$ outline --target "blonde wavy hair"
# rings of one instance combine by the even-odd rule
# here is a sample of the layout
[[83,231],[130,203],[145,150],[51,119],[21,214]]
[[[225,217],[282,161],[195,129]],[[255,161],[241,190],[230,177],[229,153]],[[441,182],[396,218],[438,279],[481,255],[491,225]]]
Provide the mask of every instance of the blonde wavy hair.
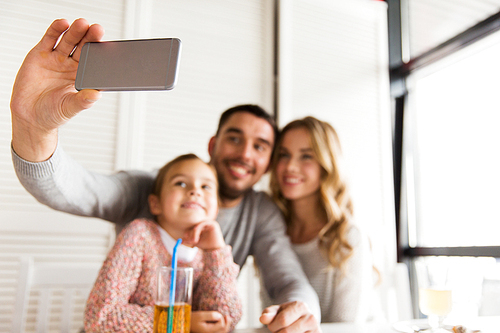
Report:
[[275,171],[279,158],[279,150],[285,133],[293,129],[303,128],[308,132],[315,157],[322,170],[320,189],[321,204],[327,215],[327,224],[319,231],[320,249],[327,257],[332,267],[337,268],[342,271],[347,260],[352,254],[352,247],[347,240],[347,236],[353,213],[353,206],[343,170],[343,158],[339,139],[337,133],[331,125],[313,117],[309,116],[291,122],[282,129],[273,155],[270,182],[270,187],[272,198],[284,214],[288,226],[291,222],[290,202],[282,196]]

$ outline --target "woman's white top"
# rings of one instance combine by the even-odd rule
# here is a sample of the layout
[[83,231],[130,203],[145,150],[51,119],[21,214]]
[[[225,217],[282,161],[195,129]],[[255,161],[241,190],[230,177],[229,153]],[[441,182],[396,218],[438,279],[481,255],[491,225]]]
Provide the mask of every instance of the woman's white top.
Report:
[[[322,322],[363,322],[372,319],[372,308],[374,301],[374,277],[373,262],[368,237],[356,226],[352,226],[349,231],[347,237],[349,243],[353,249],[352,255],[345,264],[345,271],[344,275],[337,269],[332,268],[324,254],[319,250],[319,237],[306,243],[300,244],[291,244],[298,257],[310,283],[318,295],[320,302]],[[266,295],[262,295],[262,300],[264,307],[273,304]]]

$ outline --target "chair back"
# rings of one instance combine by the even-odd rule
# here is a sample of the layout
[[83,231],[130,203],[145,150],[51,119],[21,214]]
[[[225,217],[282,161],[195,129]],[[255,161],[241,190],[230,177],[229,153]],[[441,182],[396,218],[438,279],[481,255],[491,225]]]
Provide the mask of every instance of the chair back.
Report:
[[[83,311],[85,302],[98,274],[101,265],[96,263],[35,263],[32,257],[21,257],[21,263],[19,281],[13,319],[12,332],[21,332],[32,331],[32,319],[28,313],[28,308],[35,307],[34,332],[43,332],[54,331],[54,327],[58,327],[55,331],[63,333],[73,331],[75,323],[74,316],[75,310],[80,309],[81,320],[77,324],[83,327]],[[30,302],[30,296],[34,297],[37,292],[39,300]],[[26,327],[28,320],[30,328]]]
[[412,302],[408,266],[404,263],[396,263],[391,273],[386,275],[388,276],[383,279],[380,296],[382,314],[386,321],[393,323],[398,321],[414,319]]

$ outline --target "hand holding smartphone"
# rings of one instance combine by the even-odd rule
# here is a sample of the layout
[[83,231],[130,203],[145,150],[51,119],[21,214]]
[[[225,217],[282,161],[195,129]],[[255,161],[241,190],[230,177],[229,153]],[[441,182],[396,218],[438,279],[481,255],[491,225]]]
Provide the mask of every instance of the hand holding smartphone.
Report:
[[94,89],[108,91],[166,90],[172,90],[176,84],[181,50],[181,41],[176,38],[163,38],[159,39],[148,39],[95,42],[87,43],[82,47],[75,83],[76,90],[89,89]]

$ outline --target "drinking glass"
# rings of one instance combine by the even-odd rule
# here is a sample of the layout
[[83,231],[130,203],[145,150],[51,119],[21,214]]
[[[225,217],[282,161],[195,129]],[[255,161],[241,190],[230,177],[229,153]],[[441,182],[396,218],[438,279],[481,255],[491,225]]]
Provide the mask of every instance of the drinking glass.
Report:
[[428,317],[428,321],[431,328],[431,332],[448,332],[443,327],[443,319],[452,311],[452,295],[451,288],[449,284],[448,273],[448,269],[446,265],[438,261],[426,260],[419,260],[415,263],[419,292],[419,307],[421,312]]
[[169,318],[169,309],[173,316],[171,321],[172,325],[171,333],[190,333],[192,295],[193,279],[193,269],[189,267],[176,268],[175,295],[174,309],[170,309],[170,298],[171,278],[173,270],[172,267],[163,266],[159,268],[157,275],[157,293],[155,303],[154,326],[154,333],[164,333],[168,332]]

